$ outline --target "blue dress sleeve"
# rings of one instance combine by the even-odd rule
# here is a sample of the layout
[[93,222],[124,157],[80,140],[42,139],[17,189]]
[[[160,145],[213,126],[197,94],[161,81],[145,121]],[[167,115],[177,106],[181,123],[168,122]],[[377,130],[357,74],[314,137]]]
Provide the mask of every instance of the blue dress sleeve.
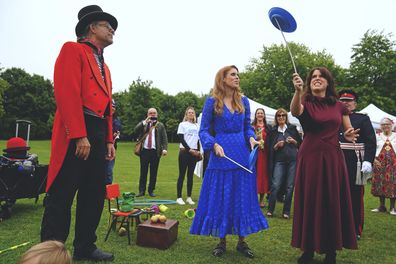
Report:
[[247,97],[243,95],[242,100],[245,108],[244,127],[244,134],[246,142],[249,143],[250,141],[250,137],[256,138],[253,128],[251,124],[251,120],[250,116],[251,114],[250,109],[250,105]]
[[205,102],[205,103],[202,114],[200,128],[199,133],[199,137],[201,141],[202,146],[205,151],[210,150],[212,150],[215,143],[215,139],[211,133],[210,132],[210,131],[214,131],[214,127],[212,127],[214,123],[214,104],[215,100],[213,97],[209,97]]

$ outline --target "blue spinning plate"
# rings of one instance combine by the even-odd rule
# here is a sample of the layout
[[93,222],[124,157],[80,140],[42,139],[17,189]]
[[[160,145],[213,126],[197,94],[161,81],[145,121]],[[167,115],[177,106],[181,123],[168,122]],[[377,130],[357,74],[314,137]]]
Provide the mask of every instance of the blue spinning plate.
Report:
[[[270,9],[268,14],[271,21],[274,26],[281,31],[290,33],[295,31],[297,27],[297,25],[296,21],[292,15],[286,10],[282,8],[278,7],[274,7]],[[279,22],[279,26],[278,25]]]

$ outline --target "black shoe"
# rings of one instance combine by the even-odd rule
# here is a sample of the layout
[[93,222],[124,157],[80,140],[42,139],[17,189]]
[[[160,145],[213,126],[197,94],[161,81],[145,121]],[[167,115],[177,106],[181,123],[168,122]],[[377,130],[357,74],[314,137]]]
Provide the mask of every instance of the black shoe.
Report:
[[313,261],[314,253],[312,252],[305,252],[298,258],[297,263],[300,264],[306,264],[311,263],[312,259]]
[[103,251],[97,248],[92,253],[86,254],[78,254],[74,253],[74,257],[73,255],[74,260],[88,260],[96,262],[105,261],[113,261],[114,259],[114,255],[110,253],[106,252]]
[[323,263],[326,264],[336,264],[336,254],[337,253],[334,252],[326,254],[325,258]]
[[151,197],[155,197],[157,196],[153,193],[155,192],[150,192],[149,195]]
[[140,193],[135,196],[136,197],[140,197],[145,195],[145,193],[143,192],[138,192]]
[[237,250],[238,251],[242,253],[247,257],[250,258],[254,258],[254,255],[250,248],[248,246],[246,242],[244,241],[239,241],[236,248]]
[[226,243],[224,242],[220,242],[214,249],[212,252],[212,255],[216,257],[221,257],[226,251]]

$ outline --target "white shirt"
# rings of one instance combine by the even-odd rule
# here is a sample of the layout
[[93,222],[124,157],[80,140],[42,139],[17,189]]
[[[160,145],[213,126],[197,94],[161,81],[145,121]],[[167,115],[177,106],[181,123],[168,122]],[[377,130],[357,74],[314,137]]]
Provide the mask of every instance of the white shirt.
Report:
[[[199,138],[198,134],[199,130],[199,126],[197,123],[193,123],[188,121],[185,121],[180,123],[178,127],[177,134],[182,134],[184,135],[184,139],[189,147],[192,149],[198,149],[198,145],[197,145]],[[180,148],[184,148],[184,147],[180,142]]]
[[278,132],[282,133],[283,134],[284,134],[287,128],[287,127],[286,123],[283,127],[282,129],[279,125],[278,128]]
[[[151,149],[156,149],[155,134],[155,128],[156,130],[155,126],[151,131],[152,139]],[[149,135],[147,135],[144,142],[144,147],[145,149],[149,149],[148,146],[148,139]]]

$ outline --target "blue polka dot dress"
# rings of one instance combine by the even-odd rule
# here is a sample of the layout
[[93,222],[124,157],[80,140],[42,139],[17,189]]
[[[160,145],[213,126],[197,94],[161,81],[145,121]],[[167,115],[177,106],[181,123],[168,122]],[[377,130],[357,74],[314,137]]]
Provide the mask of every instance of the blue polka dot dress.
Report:
[[[246,236],[268,228],[268,223],[259,207],[256,190],[256,175],[248,172],[239,167],[225,158],[219,157],[212,152],[210,158],[205,174],[201,189],[197,210],[190,231],[191,234],[213,236],[223,238],[229,234],[242,236]],[[250,120],[250,107],[247,97],[242,97],[242,101],[246,110],[242,113],[236,112],[232,113],[225,105],[222,115],[214,115],[214,108],[215,99],[210,97],[206,100],[203,112],[199,135],[204,150],[208,150],[213,151],[214,144],[217,143],[223,147],[225,155],[236,161],[247,168],[250,151],[249,137],[255,137]],[[214,129],[214,135],[209,132]]]

